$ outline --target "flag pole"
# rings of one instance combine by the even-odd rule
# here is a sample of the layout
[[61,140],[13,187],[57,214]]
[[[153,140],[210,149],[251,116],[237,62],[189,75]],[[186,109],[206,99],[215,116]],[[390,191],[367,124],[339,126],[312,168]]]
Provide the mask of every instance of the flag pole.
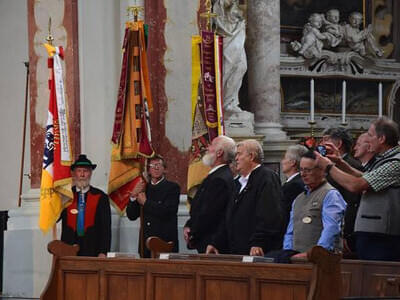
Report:
[[200,14],[200,18],[201,17],[206,19],[206,30],[211,31],[211,19],[216,17],[218,16],[217,14],[212,12],[212,7],[211,0],[206,0],[205,7],[206,5],[206,12]]
[[[53,45],[54,38],[53,37],[51,33],[51,17],[49,17],[48,28],[48,34],[45,40],[49,45]],[[52,236],[53,240],[56,240],[57,238],[57,231],[56,222],[53,226],[52,231]],[[51,79],[54,80],[54,78]]]
[[[24,174],[23,175],[24,165],[25,148],[26,140],[26,129],[27,119],[28,99],[29,78],[29,62],[24,62],[24,64],[26,68],[26,79],[25,98],[24,117],[23,130],[23,134],[21,154],[20,178],[19,185],[18,208],[19,207],[21,207],[21,203],[23,178]],[[30,178],[30,174],[28,174],[29,179]]]
[[[144,237],[144,216],[143,207],[144,206],[140,205],[140,225],[139,240],[139,244],[140,246],[139,251],[140,257],[144,258],[144,248],[145,244]],[[145,9],[141,6],[133,5],[135,6],[130,6],[127,8],[128,16],[131,14],[133,15],[133,21],[137,23],[138,19],[139,12],[144,10]]]

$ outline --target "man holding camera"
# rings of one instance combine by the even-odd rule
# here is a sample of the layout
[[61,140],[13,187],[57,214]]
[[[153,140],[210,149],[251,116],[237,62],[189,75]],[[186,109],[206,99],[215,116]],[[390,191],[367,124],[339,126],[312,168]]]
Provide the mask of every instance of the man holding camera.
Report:
[[350,167],[339,157],[333,154],[328,156],[329,158],[318,155],[318,166],[323,169],[339,184],[346,189],[354,193],[362,193],[360,204],[355,223],[357,253],[360,259],[400,261],[400,225],[398,221],[400,217],[399,191],[400,183],[400,147],[398,143],[399,139],[399,127],[394,121],[382,116],[371,124],[368,131],[368,141],[372,149],[377,155],[376,161],[368,171],[363,173]]
[[[329,128],[324,131],[321,145],[326,145],[328,148],[328,153],[334,146],[338,155],[352,167],[358,170],[362,169],[361,163],[350,154],[352,148],[353,140],[348,130],[342,127],[337,128]],[[357,193],[353,193],[340,186],[328,173],[327,177],[327,181],[340,192],[347,204],[347,208],[345,213],[344,232],[344,247],[345,253],[355,252],[354,237],[354,225],[357,212],[360,201],[360,195]]]

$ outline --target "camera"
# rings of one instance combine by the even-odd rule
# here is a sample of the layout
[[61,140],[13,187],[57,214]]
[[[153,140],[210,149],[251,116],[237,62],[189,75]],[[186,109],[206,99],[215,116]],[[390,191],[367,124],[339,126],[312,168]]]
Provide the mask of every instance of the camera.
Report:
[[316,149],[318,153],[319,153],[323,156],[326,156],[327,152],[327,150],[325,146],[323,145],[318,145]]

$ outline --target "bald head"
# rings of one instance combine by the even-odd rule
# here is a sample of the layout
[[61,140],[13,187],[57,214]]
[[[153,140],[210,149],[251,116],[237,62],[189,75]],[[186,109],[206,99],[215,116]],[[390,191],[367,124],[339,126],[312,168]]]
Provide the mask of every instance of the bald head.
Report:
[[202,160],[205,165],[212,167],[212,168],[221,164],[228,164],[234,160],[235,154],[235,143],[233,139],[229,137],[221,135],[213,139],[212,143],[208,147],[207,152],[204,156]]
[[231,138],[227,136],[223,135],[219,136],[214,139],[216,146],[215,146],[217,150],[222,150],[223,154],[222,159],[223,163],[229,163],[233,161],[235,157],[235,141]]

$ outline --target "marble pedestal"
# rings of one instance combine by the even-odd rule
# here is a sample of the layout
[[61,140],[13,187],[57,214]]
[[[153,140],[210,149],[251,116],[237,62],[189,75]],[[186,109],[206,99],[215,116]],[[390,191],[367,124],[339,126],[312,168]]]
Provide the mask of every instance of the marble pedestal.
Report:
[[236,136],[254,136],[254,116],[252,113],[245,111],[240,112],[225,112],[224,118],[226,135],[233,137]]

